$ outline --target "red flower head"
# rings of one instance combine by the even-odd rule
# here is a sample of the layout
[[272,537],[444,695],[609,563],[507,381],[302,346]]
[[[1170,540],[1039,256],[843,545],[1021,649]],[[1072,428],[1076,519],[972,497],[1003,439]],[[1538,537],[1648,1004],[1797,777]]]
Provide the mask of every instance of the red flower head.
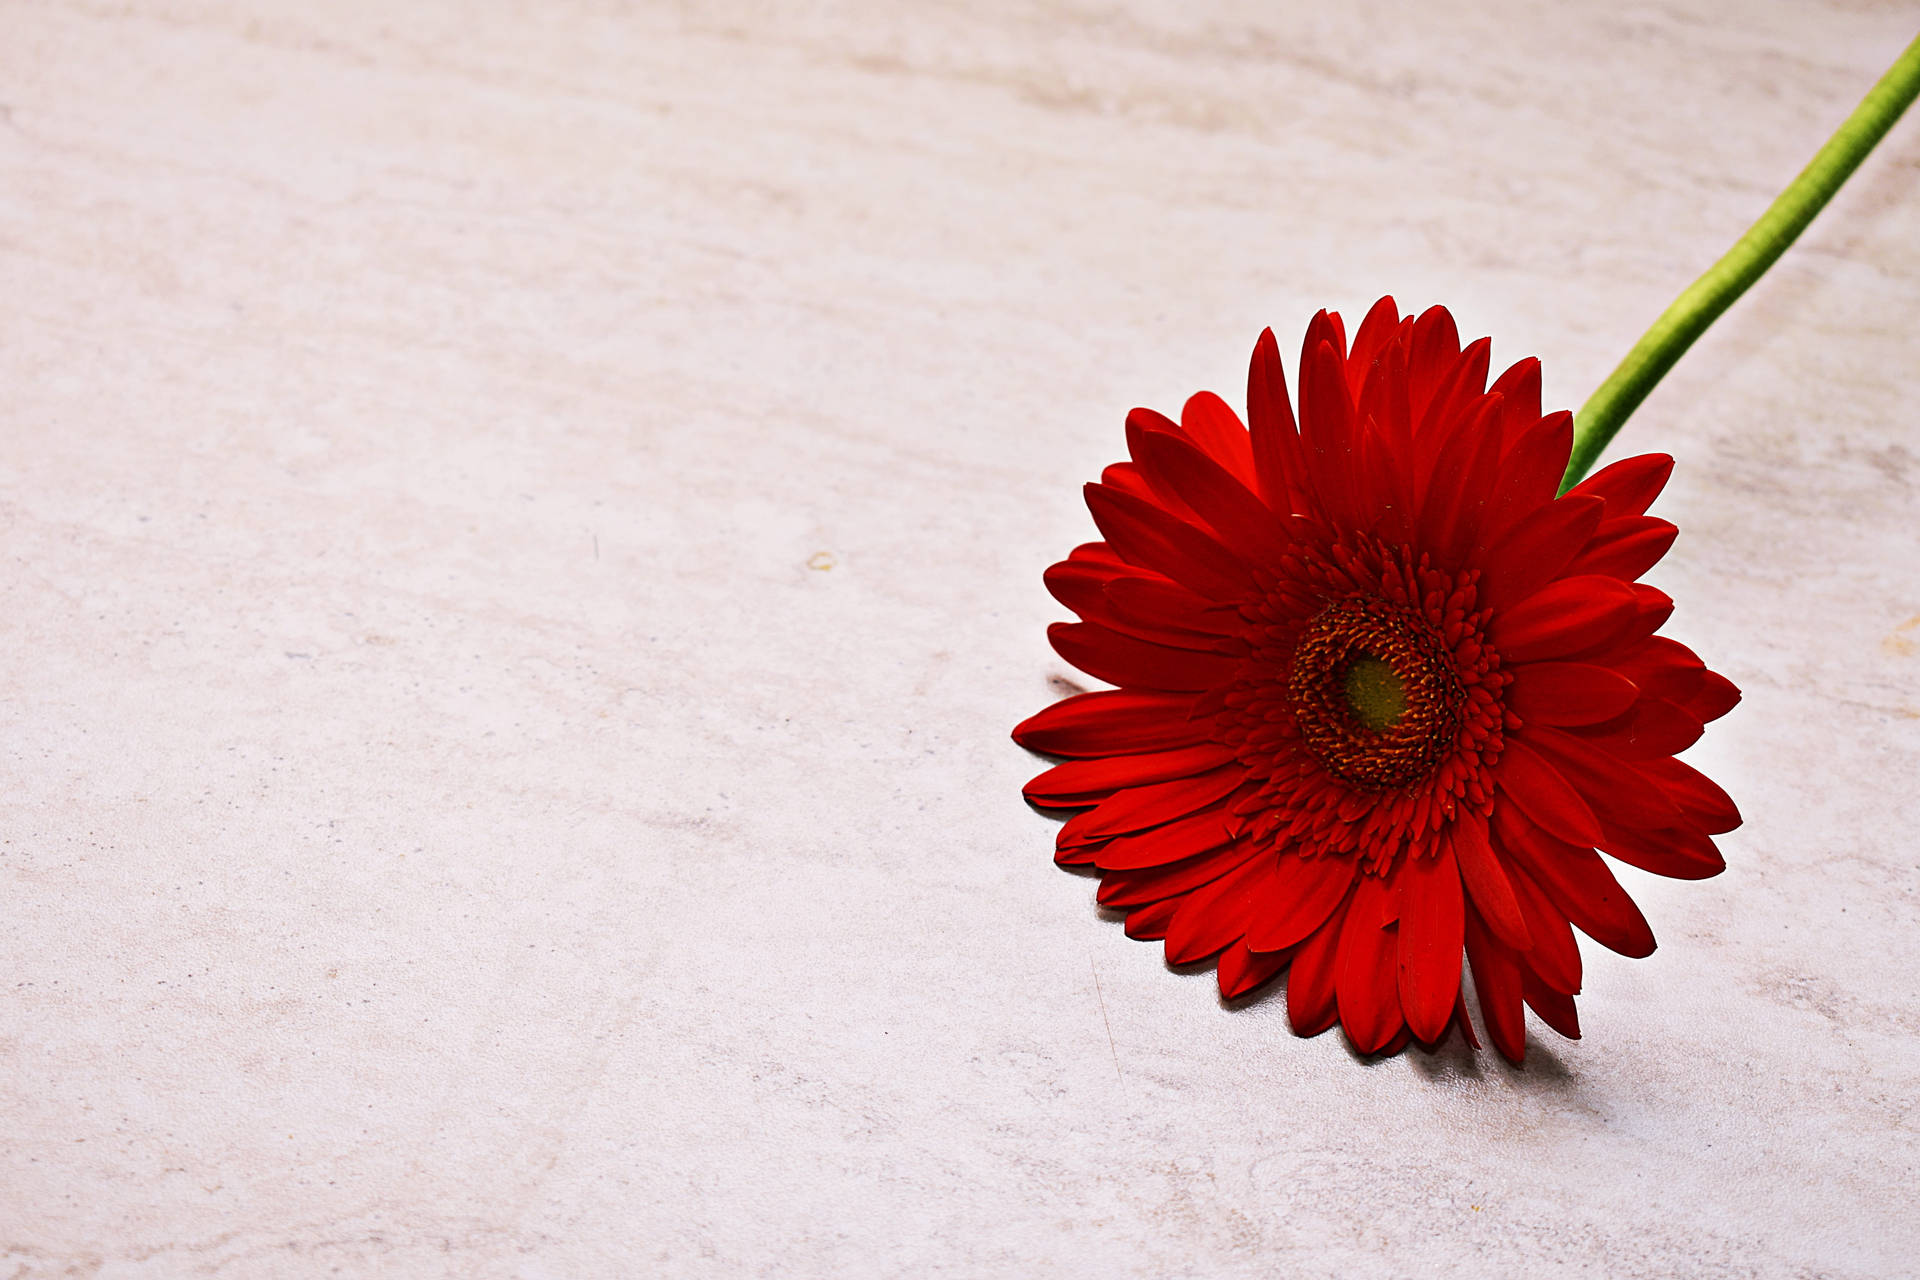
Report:
[[1238,997],[1291,966],[1286,998],[1295,1032],[1312,1036],[1338,1022],[1363,1053],[1438,1042],[1454,1023],[1477,1045],[1460,989],[1463,950],[1493,1045],[1517,1063],[1524,1053],[1523,1003],[1560,1034],[1576,1038],[1581,964],[1572,929],[1630,957],[1650,954],[1655,939],[1600,854],[1667,876],[1704,879],[1725,866],[1711,838],[1741,822],[1726,793],[1675,756],[1738,701],[1738,691],[1681,644],[1655,634],[1674,607],[1663,592],[1635,581],[1672,545],[1675,526],[1644,514],[1673,466],[1663,454],[1621,460],[1556,498],[1571,446],[1571,414],[1540,415],[1539,362],[1524,359],[1487,388],[1489,341],[1462,348],[1445,308],[1402,319],[1390,297],[1373,307],[1348,350],[1340,316],[1322,311],[1307,328],[1297,427],[1272,331],[1255,347],[1247,390],[1250,431],[1217,395],[1194,395],[1178,424],[1144,408],[1128,416],[1129,461],[1111,466],[1085,496],[1105,541],[1083,545],[1045,574],[1050,592],[1082,620],[1049,631],[1063,658],[1116,688],[1068,697],[1014,730],[1021,745],[1068,759],[1027,784],[1034,804],[1080,810],[1059,831],[1057,861],[1101,871],[1100,903],[1125,912],[1130,937],[1162,940],[1172,964],[1217,956],[1221,994]]

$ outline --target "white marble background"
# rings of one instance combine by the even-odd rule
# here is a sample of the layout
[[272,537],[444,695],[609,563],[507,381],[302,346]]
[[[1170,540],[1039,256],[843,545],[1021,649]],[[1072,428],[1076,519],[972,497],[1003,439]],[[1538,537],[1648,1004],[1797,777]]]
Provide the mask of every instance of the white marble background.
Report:
[[1261,325],[1294,340],[1316,307],[1444,301],[1502,357],[1542,356],[1551,406],[1575,406],[1672,295],[1757,213],[1914,33],[1913,5],[1824,0],[1342,5],[1079,0],[857,5],[0,0],[0,1276],[323,1276],[1878,1277],[1912,1273],[1920,1118],[1920,886],[1912,797],[1919,789],[1920,118],[1903,124],[1788,258],[1647,403],[1624,441],[1681,459],[1660,511],[1684,531],[1657,580],[1682,602],[1673,626],[1748,694],[1693,755],[1746,809],[1722,878],[1686,885],[1627,873],[1663,944],[1643,963],[1589,948],[1584,1042],[1535,1039],[1524,1072],[1461,1046],[1377,1063],[1288,1033],[1280,998],[1222,1008],[1208,971],[1175,973],[1094,908],[1092,881],[1055,869],[1008,728],[1054,695],[1041,568],[1091,532],[1077,486],[1120,453],[1124,410],[1239,387]]

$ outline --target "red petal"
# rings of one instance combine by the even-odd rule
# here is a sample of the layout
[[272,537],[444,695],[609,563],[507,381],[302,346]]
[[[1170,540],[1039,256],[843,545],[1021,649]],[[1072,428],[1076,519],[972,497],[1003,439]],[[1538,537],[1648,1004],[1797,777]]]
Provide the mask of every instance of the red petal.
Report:
[[1474,913],[1468,912],[1466,932],[1466,949],[1474,980],[1482,1021],[1494,1046],[1507,1059],[1517,1065],[1524,1060],[1525,1037],[1521,973],[1515,953],[1494,937]]
[[1247,841],[1224,845],[1217,851],[1165,867],[1110,873],[1104,877],[1096,898],[1103,907],[1127,908],[1144,903],[1179,898],[1241,866],[1256,854],[1256,847]]
[[1102,485],[1086,486],[1086,503],[1108,543],[1128,561],[1164,575],[1214,601],[1234,602],[1249,594],[1252,581],[1245,565],[1202,531],[1176,519],[1146,501]]
[[1215,531],[1224,546],[1253,564],[1276,559],[1289,548],[1277,516],[1242,483],[1199,450],[1174,437],[1160,433],[1138,431],[1129,426],[1128,437],[1130,450],[1148,472],[1161,478]]
[[1454,368],[1460,349],[1457,327],[1447,308],[1435,305],[1421,314],[1414,324],[1410,346],[1409,371],[1409,396],[1412,421],[1417,429],[1443,382]]
[[1577,1040],[1581,1037],[1573,996],[1554,990],[1532,974],[1522,974],[1522,992],[1527,1005],[1551,1028],[1564,1037]]
[[1309,509],[1296,424],[1291,407],[1284,370],[1273,331],[1263,330],[1250,363],[1248,389],[1248,417],[1260,495],[1277,511],[1300,513]]
[[1232,1000],[1247,994],[1270,980],[1285,968],[1291,957],[1291,952],[1253,954],[1243,943],[1236,943],[1226,949],[1220,957],[1216,976],[1222,998]]
[[1028,782],[1022,792],[1030,802],[1043,806],[1062,807],[1095,803],[1122,788],[1192,776],[1234,760],[1234,752],[1228,747],[1210,743],[1163,752],[1115,756],[1101,759],[1075,761],[1055,766]]
[[1612,874],[1602,859],[1590,849],[1558,840],[1513,814],[1496,812],[1494,828],[1495,842],[1512,863],[1525,870],[1567,918],[1594,940],[1615,951],[1636,958],[1651,954],[1656,943],[1643,915]]
[[1741,826],[1742,819],[1736,806],[1724,790],[1689,765],[1673,759],[1653,759],[1641,763],[1642,770],[1655,778],[1692,822],[1710,835],[1722,834]]
[[1481,558],[1482,575],[1477,600],[1482,607],[1500,611],[1519,603],[1559,576],[1588,542],[1598,526],[1605,505],[1597,498],[1562,498],[1543,505],[1519,519]]
[[1370,530],[1384,540],[1404,543],[1412,536],[1414,529],[1410,498],[1410,477],[1403,475],[1406,451],[1388,440],[1377,422],[1371,418],[1360,421],[1353,434],[1354,449],[1351,459],[1351,474],[1356,494],[1363,495],[1367,504],[1365,523],[1354,527],[1358,530]]
[[1570,453],[1572,436],[1571,415],[1562,413],[1539,419],[1513,442],[1499,469],[1497,484],[1478,532],[1480,545],[1488,548],[1517,523],[1554,500]]
[[1396,303],[1390,295],[1379,299],[1369,310],[1355,334],[1351,352],[1345,363],[1350,395],[1357,402],[1375,364],[1397,333],[1401,323]]
[[1245,776],[1245,769],[1235,765],[1197,776],[1123,790],[1102,802],[1087,821],[1085,832],[1090,836],[1125,834],[1166,823],[1207,807],[1232,792]]
[[1639,613],[1626,638],[1621,639],[1621,643],[1636,643],[1640,640],[1651,635],[1670,618],[1674,608],[1674,602],[1667,594],[1647,584],[1636,584],[1631,588],[1635,595]]
[[1323,342],[1332,345],[1341,360],[1345,361],[1347,346],[1344,325],[1339,313],[1323,309],[1314,316],[1308,326],[1303,343],[1299,364],[1304,367],[1313,351]]
[[1531,939],[1504,865],[1491,846],[1486,818],[1463,811],[1451,829],[1450,839],[1467,893],[1480,916],[1501,940],[1517,950],[1527,950],[1531,945]]
[[1413,428],[1408,369],[1409,349],[1407,337],[1414,323],[1410,319],[1402,322],[1366,367],[1364,379],[1355,392],[1357,418],[1363,422],[1371,421],[1379,430],[1387,457],[1395,464],[1395,474],[1412,464],[1411,448]]
[[[1218,646],[1220,634],[1186,631],[1151,619],[1141,620],[1122,614],[1111,597],[1110,588],[1117,579],[1114,571],[1103,565],[1071,560],[1050,566],[1044,576],[1045,585],[1054,598],[1085,621],[1097,623],[1121,634],[1174,648],[1206,651]],[[1175,590],[1182,590],[1156,577],[1131,579],[1144,584],[1163,583]],[[1123,573],[1137,573],[1141,571],[1129,568]]]
[[1247,933],[1248,945],[1258,951],[1279,951],[1299,944],[1323,924],[1344,899],[1356,876],[1356,866],[1350,859],[1334,856],[1304,857],[1287,850],[1278,856],[1272,877],[1265,886]]
[[1173,631],[1203,634],[1214,638],[1238,634],[1245,627],[1237,611],[1212,605],[1203,598],[1164,578],[1154,577],[1116,576],[1106,583],[1104,593],[1113,611],[1121,618],[1136,625],[1153,624]]
[[1252,907],[1254,890],[1267,873],[1264,858],[1256,858],[1185,898],[1167,930],[1165,952],[1169,964],[1186,964],[1207,958],[1242,937]]
[[1351,528],[1369,524],[1366,496],[1355,491],[1352,465],[1354,414],[1341,358],[1331,344],[1323,342],[1304,359],[1301,372],[1300,403],[1302,451],[1312,485],[1327,516],[1339,527]]
[[1598,820],[1581,796],[1559,772],[1517,738],[1508,738],[1497,767],[1496,779],[1501,789],[1516,806],[1544,828],[1571,841],[1593,845],[1601,837]]
[[1523,731],[1528,745],[1535,749],[1593,805],[1604,809],[1610,818],[1637,828],[1660,829],[1681,822],[1681,813],[1659,786],[1636,766],[1623,761],[1583,739],[1545,726],[1532,726]]
[[1289,975],[1287,994],[1289,1022],[1295,1034],[1305,1037],[1317,1035],[1329,1029],[1337,1019],[1336,994],[1338,948],[1345,912],[1338,909],[1321,928],[1296,951]]
[[1651,517],[1636,517],[1619,521],[1606,521],[1593,541],[1567,569],[1568,574],[1601,574],[1631,581],[1645,573],[1665,555],[1677,537],[1678,529],[1671,523]]
[[1486,507],[1499,446],[1495,425],[1501,403],[1497,398],[1490,396],[1481,402],[1470,422],[1458,431],[1434,464],[1418,522],[1422,541],[1448,562],[1460,558],[1473,543]]
[[1606,500],[1608,518],[1643,515],[1666,484],[1674,465],[1673,458],[1663,454],[1647,454],[1621,460],[1601,469],[1571,489],[1568,493],[1601,497]]
[[1190,397],[1183,408],[1181,425],[1198,448],[1216,464],[1249,488],[1258,486],[1248,429],[1229,405],[1215,393],[1203,391]]
[[1151,941],[1161,939],[1165,937],[1173,919],[1182,905],[1182,899],[1174,898],[1148,904],[1128,912],[1125,923],[1125,932],[1131,938],[1138,941]]
[[1537,973],[1552,989],[1576,995],[1581,987],[1581,963],[1577,945],[1568,920],[1524,871],[1514,868],[1511,878],[1534,944],[1520,959],[1521,966]]
[[1704,724],[1722,716],[1740,700],[1740,690],[1722,676],[1705,669],[1704,663],[1688,647],[1667,637],[1653,636],[1610,660],[1610,664],[1650,694],[1679,705]]
[[1133,870],[1169,865],[1222,846],[1234,837],[1235,825],[1223,807],[1215,807],[1149,830],[1115,838],[1102,845],[1093,860],[1104,871]]
[[1634,624],[1641,609],[1634,589],[1612,578],[1590,575],[1559,580],[1492,618],[1487,635],[1508,664],[1559,658],[1603,645]]
[[1444,845],[1439,856],[1407,856],[1399,873],[1400,913],[1397,950],[1399,1002],[1414,1037],[1429,1043],[1437,1041],[1446,1029],[1459,990],[1464,932],[1464,907],[1460,871]]
[[1725,862],[1710,837],[1694,828],[1683,826],[1652,832],[1630,830],[1603,821],[1604,838],[1598,846],[1603,852],[1650,873],[1678,879],[1697,880],[1717,875],[1725,869]]
[[1500,421],[1503,454],[1515,448],[1523,434],[1541,420],[1541,367],[1538,358],[1528,357],[1517,362],[1503,373],[1489,390],[1502,396],[1504,406]]
[[1702,722],[1671,702],[1642,694],[1626,714],[1609,721],[1581,729],[1580,737],[1626,760],[1643,761],[1684,751],[1702,736],[1704,729]]
[[1022,722],[1012,731],[1014,740],[1027,749],[1060,756],[1087,757],[1155,751],[1196,744],[1208,738],[1209,724],[1191,719],[1195,701],[1189,694],[1120,690],[1103,690],[1076,695],[1055,703]]
[[1469,1016],[1465,1001],[1464,988],[1456,994],[1454,1009],[1454,1022],[1460,1029],[1469,1047],[1478,1051],[1482,1046]]
[[1518,665],[1510,669],[1515,678],[1504,694],[1505,705],[1525,722],[1535,722],[1546,725],[1579,725],[1596,723],[1616,717],[1631,707],[1639,691],[1630,680],[1606,668],[1576,663],[1547,662]]
[[1120,634],[1094,623],[1053,623],[1048,630],[1049,640],[1061,657],[1079,669],[1111,684],[1165,691],[1199,691],[1229,685],[1241,666],[1240,658],[1188,649],[1178,649]]
[[1415,475],[1430,474],[1434,462],[1458,431],[1465,426],[1486,393],[1486,378],[1490,365],[1490,339],[1480,338],[1467,346],[1460,354],[1436,390],[1425,412],[1417,419],[1415,427],[1416,460]]
[[1384,877],[1362,876],[1355,890],[1354,897],[1344,916],[1338,958],[1337,1001],[1341,1024],[1357,1050],[1365,1055],[1380,1052],[1404,1024],[1397,991],[1397,939],[1385,922],[1389,893]]

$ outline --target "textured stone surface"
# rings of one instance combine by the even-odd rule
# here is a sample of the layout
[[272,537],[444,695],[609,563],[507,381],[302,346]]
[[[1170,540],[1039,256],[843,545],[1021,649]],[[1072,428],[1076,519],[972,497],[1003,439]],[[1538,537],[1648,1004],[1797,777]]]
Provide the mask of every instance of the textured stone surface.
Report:
[[1173,973],[1093,907],[1091,882],[1049,864],[1051,825],[1017,797],[1036,766],[1005,735],[1055,692],[1040,569],[1090,532],[1077,486],[1120,453],[1123,412],[1213,386],[1235,399],[1261,325],[1293,342],[1315,307],[1444,301],[1501,356],[1542,355],[1551,406],[1575,405],[1673,293],[1764,206],[1911,35],[1910,5],[1697,0],[1659,6],[1171,4],[817,5],[38,3],[0,3],[0,626],[0,1274],[12,1277],[786,1275],[1881,1277],[1912,1264],[1920,1060],[1919,874],[1906,799],[1919,790],[1920,121],[1907,121],[1770,279],[1707,338],[1628,429],[1682,464],[1659,509],[1684,535],[1656,579],[1682,602],[1672,628],[1747,690],[1694,756],[1745,805],[1724,877],[1688,886],[1626,873],[1663,943],[1642,963],[1589,948],[1584,1041],[1535,1040],[1525,1072],[1463,1048],[1362,1064],[1335,1038],[1293,1039],[1277,997],[1221,1008],[1208,971]]

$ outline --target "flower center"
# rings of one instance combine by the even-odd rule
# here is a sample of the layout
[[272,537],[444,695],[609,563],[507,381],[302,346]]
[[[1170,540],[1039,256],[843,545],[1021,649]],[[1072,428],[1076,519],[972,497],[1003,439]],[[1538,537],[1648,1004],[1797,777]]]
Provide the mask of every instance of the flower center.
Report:
[[1390,664],[1371,654],[1362,652],[1351,660],[1344,677],[1344,691],[1353,713],[1365,728],[1372,730],[1384,729],[1397,722],[1406,712],[1405,686]]
[[1424,618],[1401,606],[1373,598],[1353,597],[1328,607],[1307,625],[1295,650],[1288,686],[1295,718],[1307,748],[1330,772],[1361,790],[1386,790],[1406,785],[1427,776],[1452,747],[1460,730],[1464,692],[1445,643]]

